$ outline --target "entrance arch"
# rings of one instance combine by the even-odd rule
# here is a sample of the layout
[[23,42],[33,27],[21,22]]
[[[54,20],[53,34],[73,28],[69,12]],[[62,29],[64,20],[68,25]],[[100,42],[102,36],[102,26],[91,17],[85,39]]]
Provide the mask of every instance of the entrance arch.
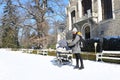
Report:
[[90,30],[91,32],[90,28],[90,24],[86,23],[85,23],[82,28],[82,31],[85,39],[90,39],[91,37],[91,33]]
[[90,28],[91,27],[87,26],[85,28],[85,39],[90,39]]

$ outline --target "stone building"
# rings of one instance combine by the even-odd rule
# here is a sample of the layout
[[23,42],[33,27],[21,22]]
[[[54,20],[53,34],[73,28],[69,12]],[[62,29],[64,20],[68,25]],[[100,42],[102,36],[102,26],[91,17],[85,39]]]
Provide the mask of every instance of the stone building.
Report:
[[102,37],[111,36],[118,36],[119,38],[120,34],[120,30],[119,32],[120,28],[120,0],[69,0],[69,3],[67,7],[66,6],[67,22],[67,27],[70,31],[73,27],[75,27],[80,31],[81,31],[83,35],[85,38],[86,39],[90,39],[98,37],[98,38]]

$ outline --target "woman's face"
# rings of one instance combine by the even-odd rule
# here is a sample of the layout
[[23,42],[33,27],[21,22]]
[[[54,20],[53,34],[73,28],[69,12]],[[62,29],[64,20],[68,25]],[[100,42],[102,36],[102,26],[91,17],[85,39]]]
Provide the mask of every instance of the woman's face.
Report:
[[74,34],[76,34],[76,32],[71,32]]

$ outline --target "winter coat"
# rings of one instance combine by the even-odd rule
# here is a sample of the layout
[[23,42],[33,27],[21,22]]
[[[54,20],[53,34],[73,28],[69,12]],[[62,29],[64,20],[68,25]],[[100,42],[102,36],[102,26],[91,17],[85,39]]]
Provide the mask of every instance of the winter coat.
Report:
[[67,45],[72,48],[72,52],[73,54],[80,53],[81,53],[80,42],[80,37],[77,33],[76,35],[72,42]]

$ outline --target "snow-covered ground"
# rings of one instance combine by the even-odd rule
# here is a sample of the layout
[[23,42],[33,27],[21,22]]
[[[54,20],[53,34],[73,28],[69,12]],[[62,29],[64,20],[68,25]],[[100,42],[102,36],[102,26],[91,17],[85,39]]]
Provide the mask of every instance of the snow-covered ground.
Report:
[[38,55],[30,54],[23,53],[19,51],[12,51],[1,49],[0,50],[0,80],[120,80],[120,65],[118,64],[114,64],[99,62],[90,61],[88,60],[84,60],[84,64],[85,68],[83,70],[79,70],[73,69],[73,66],[74,64],[75,66],[75,60],[73,59],[73,65],[65,65],[61,65],[63,66],[57,65],[57,63],[55,61],[55,57],[47,56]]

